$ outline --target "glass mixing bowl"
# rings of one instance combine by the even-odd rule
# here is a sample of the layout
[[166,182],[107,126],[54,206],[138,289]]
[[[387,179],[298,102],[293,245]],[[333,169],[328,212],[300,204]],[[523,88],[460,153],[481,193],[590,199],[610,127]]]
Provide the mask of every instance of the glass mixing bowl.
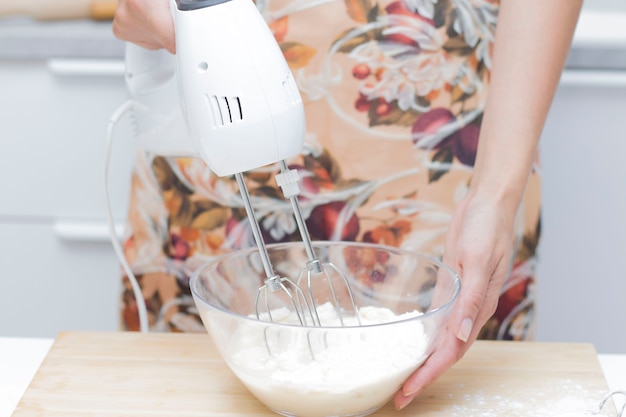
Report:
[[[329,280],[325,275],[312,274],[313,294],[323,326],[315,328],[310,321],[305,326],[293,321],[294,308],[307,310],[290,300],[296,291],[268,292],[270,301],[267,305],[263,297],[257,303],[257,296],[266,276],[258,251],[254,249],[234,252],[215,259],[196,270],[191,276],[190,287],[203,323],[227,365],[257,399],[280,415],[304,417],[364,416],[377,410],[390,400],[406,379],[425,361],[443,330],[460,290],[460,279],[454,271],[436,259],[420,254],[386,246],[345,242],[314,242],[314,251],[326,270],[333,270],[327,263],[331,263],[344,273],[359,313],[360,325],[356,320],[347,285],[332,277],[344,326],[337,321]],[[301,285],[308,297],[306,265],[308,260],[303,244],[295,242],[267,246],[275,274],[295,280],[305,269]],[[272,312],[272,321],[268,321],[268,311]]]

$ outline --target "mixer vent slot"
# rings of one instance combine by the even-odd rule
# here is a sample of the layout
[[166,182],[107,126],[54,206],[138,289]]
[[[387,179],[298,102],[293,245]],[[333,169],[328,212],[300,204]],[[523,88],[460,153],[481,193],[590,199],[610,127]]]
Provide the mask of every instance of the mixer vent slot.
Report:
[[207,99],[207,103],[213,116],[213,120],[215,121],[216,127],[225,126],[243,120],[243,114],[241,101],[239,97],[231,97],[214,95],[210,96],[206,95],[205,98]]

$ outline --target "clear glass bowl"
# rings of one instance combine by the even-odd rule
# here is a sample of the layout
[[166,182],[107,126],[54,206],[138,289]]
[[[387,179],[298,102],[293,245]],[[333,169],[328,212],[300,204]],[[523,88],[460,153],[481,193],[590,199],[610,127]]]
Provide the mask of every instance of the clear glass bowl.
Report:
[[[460,280],[454,271],[436,259],[420,254],[386,246],[345,242],[314,242],[315,253],[322,263],[331,262],[346,275],[353,298],[358,308],[361,325],[356,324],[347,287],[335,281],[336,292],[346,321],[343,327],[331,318],[336,309],[328,308],[329,286],[322,274],[313,276],[315,301],[322,317],[322,327],[281,322],[295,308],[284,291],[270,293],[273,322],[267,321],[266,303],[260,302],[261,318],[257,318],[255,307],[259,287],[263,285],[266,276],[257,249],[234,252],[215,259],[196,270],[191,276],[190,285],[194,300],[205,326],[221,355],[232,371],[259,400],[272,410],[282,415],[303,417],[364,416],[377,410],[390,400],[406,379],[425,361],[443,330],[460,290]],[[295,242],[267,246],[275,274],[296,280],[308,261],[303,244]],[[306,291],[306,271],[303,285]]]

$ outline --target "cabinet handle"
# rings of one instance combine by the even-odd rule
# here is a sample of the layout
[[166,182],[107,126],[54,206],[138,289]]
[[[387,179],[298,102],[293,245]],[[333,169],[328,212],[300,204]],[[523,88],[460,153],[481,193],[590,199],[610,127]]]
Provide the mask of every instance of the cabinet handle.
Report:
[[626,88],[626,71],[610,71],[588,70],[573,70],[567,69],[561,74],[560,85],[564,86],[585,87],[623,88]]
[[123,77],[125,73],[125,64],[123,60],[117,59],[72,59],[54,58],[47,61],[47,67],[50,72],[59,76],[104,76]]
[[[111,241],[108,226],[106,222],[89,222],[67,221],[55,221],[53,225],[53,229],[56,236],[64,241],[82,243],[110,243]],[[122,239],[124,228],[123,224],[118,224],[116,227],[116,231],[118,238]]]

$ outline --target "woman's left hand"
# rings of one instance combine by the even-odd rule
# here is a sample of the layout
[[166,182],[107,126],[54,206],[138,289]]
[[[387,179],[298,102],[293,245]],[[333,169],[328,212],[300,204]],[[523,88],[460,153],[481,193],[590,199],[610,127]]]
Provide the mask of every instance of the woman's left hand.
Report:
[[407,405],[427,386],[438,378],[462,357],[476,339],[482,327],[495,311],[503,283],[509,269],[512,253],[512,232],[515,213],[507,213],[502,207],[491,200],[473,195],[468,195],[456,209],[446,241],[443,262],[453,268],[462,278],[462,286],[460,294],[445,331],[431,355],[423,365],[405,381],[404,385],[395,395],[394,402],[397,409],[402,409]]

